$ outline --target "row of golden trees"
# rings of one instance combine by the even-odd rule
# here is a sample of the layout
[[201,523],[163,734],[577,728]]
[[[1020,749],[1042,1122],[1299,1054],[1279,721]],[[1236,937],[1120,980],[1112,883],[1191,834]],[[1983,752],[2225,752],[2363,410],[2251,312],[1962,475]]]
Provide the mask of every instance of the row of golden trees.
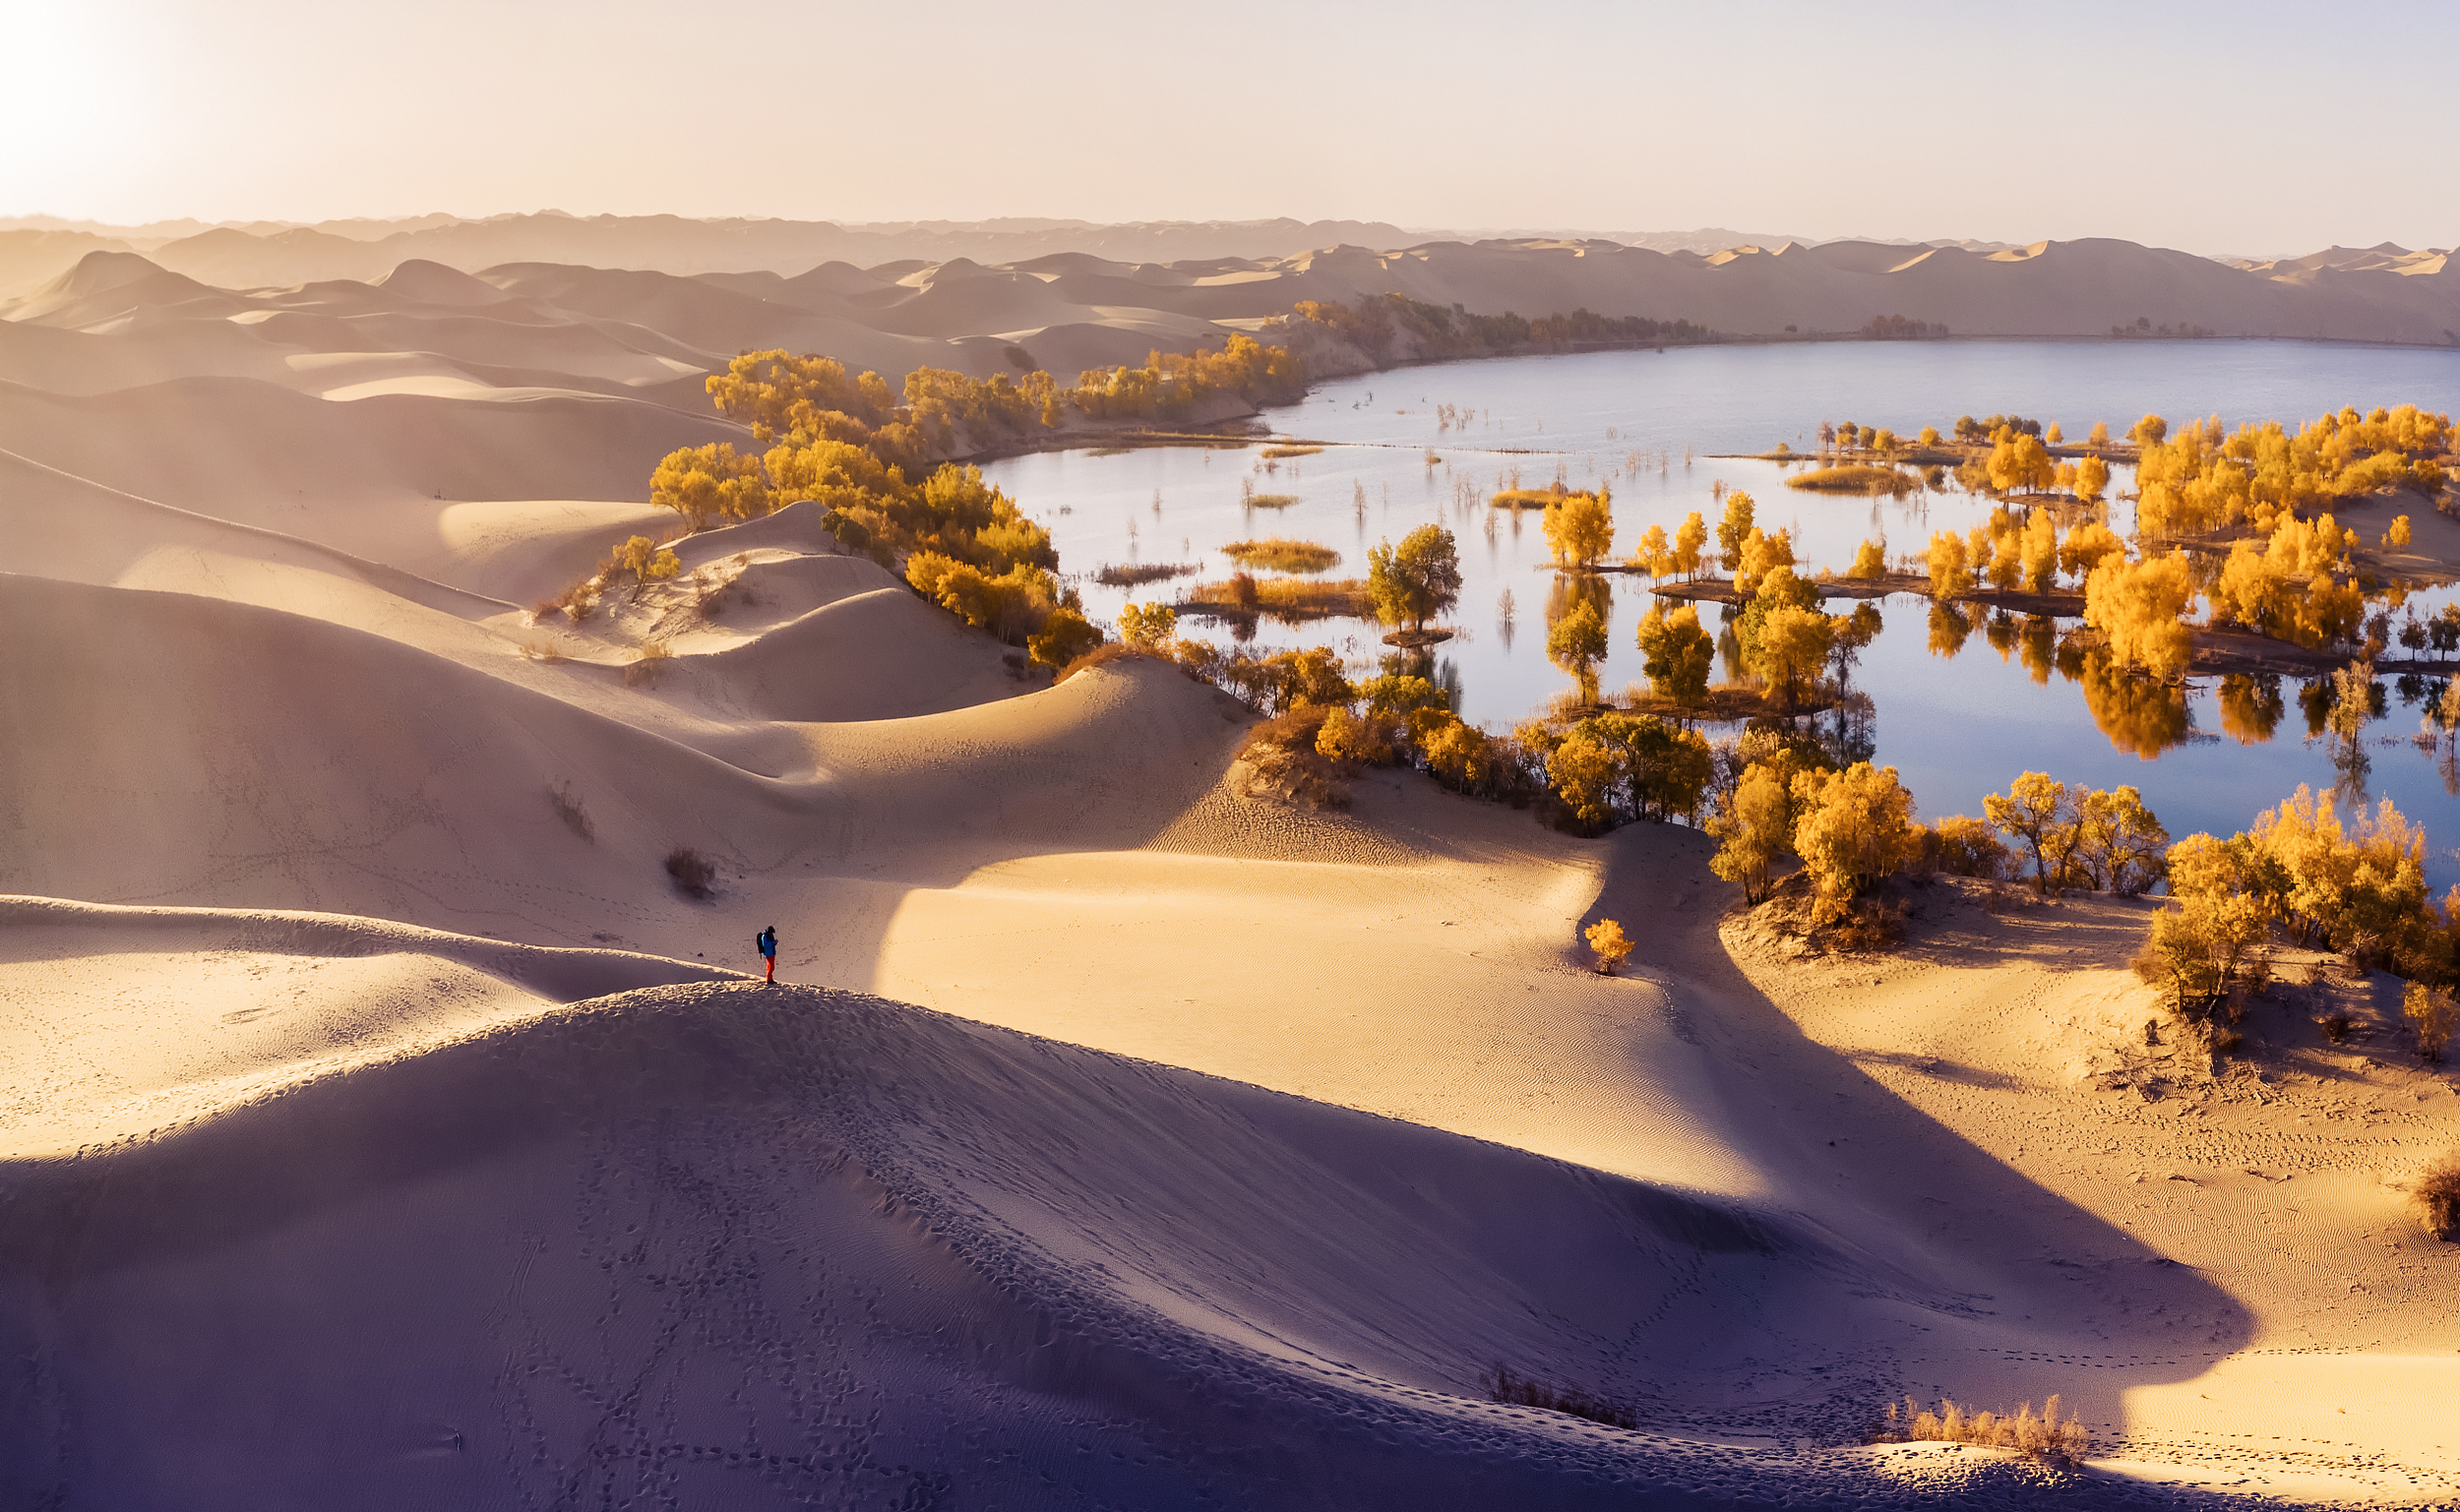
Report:
[[853,376],[835,360],[775,350],[743,353],[705,385],[718,410],[748,426],[765,453],[738,453],[730,442],[678,450],[661,460],[651,476],[651,503],[683,515],[693,528],[765,515],[784,502],[810,500],[825,509],[827,525],[844,545],[902,572],[918,592],[963,619],[1058,667],[1101,642],[1073,591],[1061,592],[1049,533],[954,454],[1015,442],[1070,419],[1169,418],[1218,393],[1262,403],[1296,396],[1305,382],[1294,356],[1241,334],[1220,351],[1153,355],[1145,367],[1088,371],[1070,389],[1043,372],[979,380],[927,367],[907,376],[900,398],[875,372]]

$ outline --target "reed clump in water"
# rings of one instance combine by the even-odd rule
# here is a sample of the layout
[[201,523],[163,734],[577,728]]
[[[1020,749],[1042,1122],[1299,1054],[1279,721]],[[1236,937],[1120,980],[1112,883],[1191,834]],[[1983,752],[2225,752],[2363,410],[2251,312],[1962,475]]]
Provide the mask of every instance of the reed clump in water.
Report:
[[1271,537],[1230,543],[1221,548],[1223,555],[1247,567],[1293,574],[1309,574],[1326,571],[1338,565],[1341,559],[1338,552],[1322,543]]
[[1814,469],[1788,477],[1784,481],[1788,487],[1813,491],[1872,495],[1902,495],[1920,486],[1919,477],[1895,468],[1857,463],[1848,463]]

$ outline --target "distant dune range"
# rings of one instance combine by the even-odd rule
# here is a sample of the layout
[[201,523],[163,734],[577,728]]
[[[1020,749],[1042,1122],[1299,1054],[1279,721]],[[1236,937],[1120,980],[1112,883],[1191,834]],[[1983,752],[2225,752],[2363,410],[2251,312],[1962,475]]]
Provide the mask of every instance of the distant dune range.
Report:
[[[1026,360],[1062,375],[1193,346],[1287,314],[1296,303],[1390,293],[1481,314],[1593,313],[1691,322],[1734,337],[1852,333],[1886,316],[1974,336],[2107,337],[2115,328],[2164,333],[2460,345],[2460,273],[2443,251],[2334,248],[2297,260],[2234,264],[2104,238],[1999,249],[1843,242],[1664,251],[1604,240],[1430,241],[1407,246],[1394,226],[1271,221],[1225,228],[1083,227],[1006,232],[853,233],[820,223],[532,216],[430,225],[368,241],[306,228],[262,234],[224,227],[162,243],[143,257],[91,230],[0,230],[0,381],[83,393],[202,373],[248,373],[327,395],[572,389],[697,406],[696,376],[747,347],[822,352],[893,379],[926,364],[985,377]],[[913,245],[965,246],[1010,256],[879,257]],[[1230,256],[1211,249],[1260,243],[1291,249]],[[107,344],[75,340],[71,333],[136,336]]]

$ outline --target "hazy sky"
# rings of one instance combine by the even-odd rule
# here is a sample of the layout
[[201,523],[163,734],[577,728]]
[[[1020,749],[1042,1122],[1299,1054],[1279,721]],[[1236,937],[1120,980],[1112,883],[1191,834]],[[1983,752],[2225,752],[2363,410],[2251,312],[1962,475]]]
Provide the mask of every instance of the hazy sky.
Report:
[[438,0],[383,7],[343,0],[0,0],[13,68],[0,92],[0,212],[114,220],[327,217],[539,210],[877,220],[1044,214],[1094,219],[1344,217],[1450,227],[1536,226],[2028,239],[2109,235],[2204,252],[2304,252],[2330,242],[2448,246],[2460,236],[2446,121],[2460,4],[1893,4],[1325,3],[885,3]]

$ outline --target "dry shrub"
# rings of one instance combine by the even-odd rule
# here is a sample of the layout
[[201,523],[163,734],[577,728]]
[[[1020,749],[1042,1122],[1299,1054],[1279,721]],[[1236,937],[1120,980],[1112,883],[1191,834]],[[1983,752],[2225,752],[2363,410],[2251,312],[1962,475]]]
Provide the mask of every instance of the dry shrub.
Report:
[[2421,1174],[2415,1189],[2423,1226],[2429,1236],[2439,1240],[2460,1240],[2460,1150],[2445,1155],[2430,1165]]
[[[694,594],[694,611],[705,619],[714,619],[721,613],[726,595],[740,584],[740,575],[732,577],[724,576],[713,565],[695,570],[690,579]],[[750,597],[748,588],[745,595],[748,603]]]
[[1244,786],[1247,796],[1268,796],[1307,807],[1346,808],[1350,799],[1349,781],[1337,765],[1319,751],[1319,740],[1329,709],[1313,705],[1296,708],[1252,727],[1237,756],[1249,770]]
[[2328,1043],[2337,1046],[2345,1044],[2350,1037],[2354,1026],[2354,1020],[2346,1010],[2336,1009],[2317,1018],[2316,1022]]
[[695,899],[707,899],[713,891],[717,873],[714,863],[692,848],[677,845],[665,858],[664,868],[678,890]]
[[1508,1366],[1500,1363],[1480,1380],[1492,1402],[1549,1410],[1622,1429],[1637,1429],[1637,1419],[1628,1404],[1572,1388],[1554,1387],[1513,1372]]
[[1772,883],[1767,897],[1752,910],[1752,917],[1780,937],[1802,938],[1811,953],[1861,954],[1881,952],[1901,942],[1912,908],[1904,878],[1890,878],[1866,895],[1842,903],[1819,891],[1808,876],[1798,871]]
[[1308,444],[1290,444],[1267,447],[1260,454],[1266,459],[1288,459],[1319,454],[1324,450],[1322,446]]
[[551,664],[562,662],[565,658],[564,652],[551,641],[537,641],[523,640],[520,647],[523,658]]
[[671,649],[664,640],[650,639],[643,642],[634,661],[624,668],[624,681],[627,688],[655,684],[666,663],[672,659]]
[[561,820],[584,841],[594,842],[593,826],[579,797],[574,791],[570,779],[559,779],[546,787],[547,800]]
[[613,565],[611,559],[602,563],[588,575],[550,597],[540,600],[533,606],[532,615],[533,622],[561,610],[575,624],[584,621],[595,608],[602,594],[605,576]]
[[1899,897],[1866,896],[1854,901],[1842,917],[1826,927],[1823,939],[1830,950],[1854,954],[1878,952],[1901,941],[1909,906]]
[[2013,1449],[2031,1458],[2074,1462],[2089,1449],[2089,1436],[2077,1420],[2060,1421],[2060,1395],[2049,1396],[2042,1417],[2035,1417],[2028,1402],[2011,1416],[1984,1411],[1970,1414],[1953,1400],[1942,1399],[1937,1412],[1924,1409],[1909,1395],[1900,1409],[1892,1403],[1886,1410],[1886,1421],[1878,1435],[1877,1442],[1947,1442]]
[[2415,1028],[2418,1055],[2429,1063],[2440,1061],[2456,1028],[2460,1026],[2460,1003],[2451,992],[2414,981],[2405,988],[2402,1012]]

